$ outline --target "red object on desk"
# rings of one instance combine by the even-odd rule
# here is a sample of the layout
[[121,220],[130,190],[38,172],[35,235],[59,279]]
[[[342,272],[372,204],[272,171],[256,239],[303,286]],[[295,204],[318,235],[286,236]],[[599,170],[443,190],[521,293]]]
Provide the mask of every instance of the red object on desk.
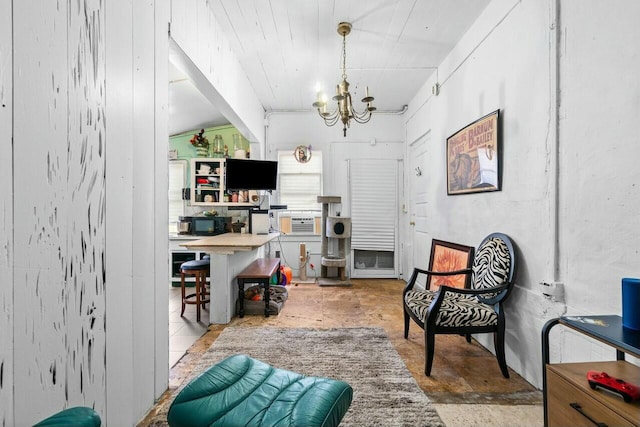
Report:
[[594,390],[599,387],[619,395],[623,398],[625,402],[629,403],[636,400],[640,400],[640,387],[630,383],[625,382],[624,380],[609,376],[606,372],[600,372],[591,370],[587,372],[587,377],[590,387]]

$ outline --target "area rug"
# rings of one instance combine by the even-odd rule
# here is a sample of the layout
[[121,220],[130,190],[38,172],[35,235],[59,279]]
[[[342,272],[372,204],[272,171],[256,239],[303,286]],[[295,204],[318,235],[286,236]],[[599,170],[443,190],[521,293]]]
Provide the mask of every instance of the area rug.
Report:
[[298,372],[305,375],[335,378],[349,383],[354,389],[353,401],[340,426],[345,427],[374,426],[399,427],[444,426],[430,401],[418,386],[382,328],[348,328],[326,329],[298,328],[267,328],[227,327],[197,363],[192,373],[158,411],[150,426],[166,426],[166,414],[175,395],[193,378],[227,356],[243,353],[277,367]]

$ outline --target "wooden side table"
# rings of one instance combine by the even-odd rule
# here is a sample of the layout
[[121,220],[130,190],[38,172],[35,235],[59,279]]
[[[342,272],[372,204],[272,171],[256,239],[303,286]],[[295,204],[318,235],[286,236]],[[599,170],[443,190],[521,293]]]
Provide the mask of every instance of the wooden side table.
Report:
[[[611,425],[640,425],[640,402],[626,403],[616,396],[600,390],[590,390],[585,374],[589,370],[607,371],[611,376],[621,376],[624,380],[637,384],[640,380],[640,368],[625,361],[625,353],[640,358],[640,332],[622,327],[622,317],[613,315],[603,315],[601,316],[567,316],[549,320],[542,329],[542,348],[544,415],[545,426],[555,425],[558,418],[564,425],[596,425],[600,426]],[[614,348],[616,352],[616,362],[592,362],[557,364],[549,365],[549,334],[552,328],[558,324],[569,328]],[[571,403],[558,405],[557,399],[565,399]],[[549,379],[558,390],[549,390]],[[554,419],[550,421],[550,406],[554,408],[553,415]],[[587,402],[582,405],[570,400],[581,400]]]

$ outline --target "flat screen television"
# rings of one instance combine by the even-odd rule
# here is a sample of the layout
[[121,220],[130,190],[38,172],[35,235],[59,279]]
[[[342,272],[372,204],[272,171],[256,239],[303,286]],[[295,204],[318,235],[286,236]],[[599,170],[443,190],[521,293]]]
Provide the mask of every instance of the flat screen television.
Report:
[[230,158],[226,160],[226,188],[230,190],[275,190],[277,182],[277,161],[242,159],[236,159]]

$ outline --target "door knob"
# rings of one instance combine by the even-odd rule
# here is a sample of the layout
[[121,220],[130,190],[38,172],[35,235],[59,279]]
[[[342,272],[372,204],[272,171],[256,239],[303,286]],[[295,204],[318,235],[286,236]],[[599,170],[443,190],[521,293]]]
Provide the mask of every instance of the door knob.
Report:
[[410,223],[408,223],[412,226],[415,226],[415,221],[410,221]]

